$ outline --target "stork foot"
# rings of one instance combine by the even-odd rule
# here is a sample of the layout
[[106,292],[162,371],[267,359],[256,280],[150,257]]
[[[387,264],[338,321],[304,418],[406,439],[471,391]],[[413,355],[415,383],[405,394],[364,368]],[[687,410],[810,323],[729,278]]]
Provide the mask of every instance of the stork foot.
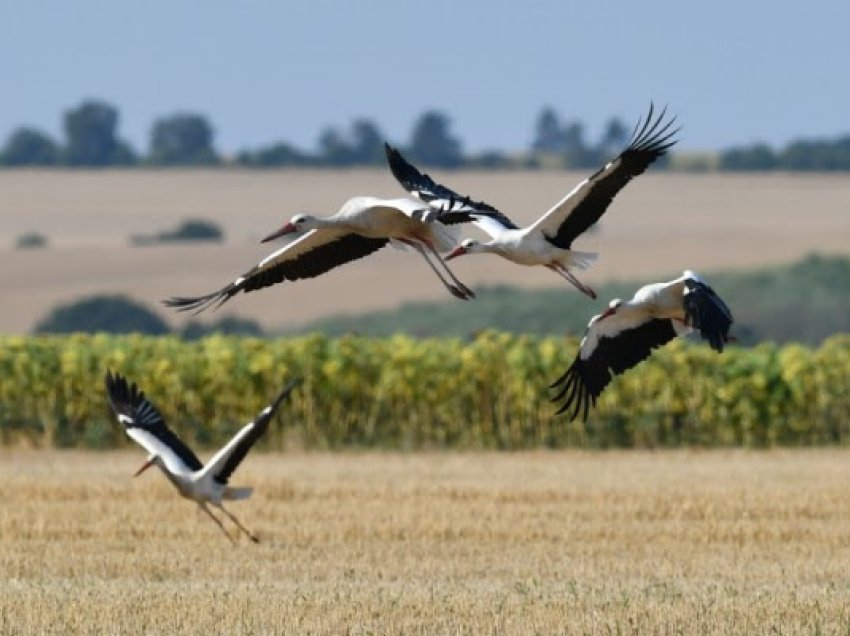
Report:
[[467,299],[471,299],[475,298],[475,293],[469,288],[462,283],[458,283],[458,289],[466,295]]
[[457,287],[453,285],[448,285],[447,287],[451,294],[457,298],[464,300],[468,300],[467,295]]

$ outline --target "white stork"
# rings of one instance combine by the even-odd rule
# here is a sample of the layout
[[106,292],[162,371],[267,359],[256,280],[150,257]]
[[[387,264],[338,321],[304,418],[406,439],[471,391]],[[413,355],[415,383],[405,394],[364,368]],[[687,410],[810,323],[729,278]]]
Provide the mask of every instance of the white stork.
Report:
[[126,378],[106,372],[106,385],[108,400],[120,423],[124,425],[126,434],[148,451],[149,458],[133,476],[137,476],[155,464],[184,497],[194,501],[216,524],[231,542],[235,542],[222,523],[208,508],[208,503],[220,509],[255,543],[259,539],[241,524],[239,520],[222,505],[223,500],[239,500],[249,498],[254,489],[228,486],[229,479],[256,441],[264,434],[273,415],[280,404],[298,384],[298,380],[289,382],[277,398],[252,421],[245,425],[205,466],[186,444],[169,429],[160,413],[135,384],[128,384]]
[[[441,208],[442,200],[423,207],[420,202],[405,198],[395,199],[381,199],[373,197],[355,197],[348,200],[339,211],[330,217],[322,218],[307,214],[297,214],[279,229],[261,240],[267,242],[286,235],[299,234],[297,238],[269,255],[252,268],[221,289],[200,297],[175,297],[165,300],[164,304],[182,311],[193,310],[200,312],[212,305],[219,306],[240,292],[249,292],[283,282],[319,276],[335,267],[368,255],[390,243],[398,247],[409,247],[418,251],[452,295],[462,299],[474,298],[474,293],[459,280],[449,268],[440,253],[449,251],[456,245],[457,237],[450,225],[472,221],[471,208],[457,205],[449,212]],[[431,260],[429,254],[442,266],[451,281],[449,282]],[[388,155],[395,151],[387,146]]]
[[618,192],[634,177],[643,173],[647,167],[677,142],[673,138],[679,129],[670,130],[676,118],[663,122],[666,109],[654,120],[652,104],[645,120],[637,123],[628,145],[619,156],[582,182],[532,225],[522,229],[491,205],[464,197],[437,183],[404,160],[398,153],[390,157],[391,169],[401,185],[413,195],[429,203],[436,201],[445,202],[448,213],[454,205],[473,217],[473,222],[492,237],[487,243],[468,238],[446,256],[447,261],[464,254],[493,253],[518,264],[544,266],[564,277],[581,291],[592,298],[596,297],[595,292],[576,278],[569,268],[584,269],[597,259],[597,254],[572,250],[572,242],[598,221]]
[[561,414],[573,407],[572,420],[581,412],[586,420],[591,403],[595,406],[598,397],[613,378],[648,358],[654,349],[667,343],[678,335],[685,335],[697,329],[714,350],[722,352],[725,344],[734,339],[728,335],[734,318],[724,302],[701,277],[692,271],[686,270],[681,277],[669,282],[649,284],[639,289],[630,301],[612,300],[605,311],[591,319],[575,360],[565,373],[549,387],[560,388],[552,402],[564,401],[557,414]]

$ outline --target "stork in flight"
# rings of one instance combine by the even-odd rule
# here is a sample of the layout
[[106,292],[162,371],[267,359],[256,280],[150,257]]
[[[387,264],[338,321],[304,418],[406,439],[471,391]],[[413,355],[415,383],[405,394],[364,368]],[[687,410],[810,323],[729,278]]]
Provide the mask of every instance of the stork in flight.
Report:
[[253,488],[228,486],[229,479],[254,444],[265,432],[277,408],[298,384],[298,380],[290,381],[274,401],[253,420],[246,425],[204,466],[198,458],[167,426],[161,414],[137,387],[118,374],[113,375],[107,370],[106,385],[108,400],[120,423],[124,425],[127,435],[148,451],[149,458],[133,476],[139,475],[153,465],[157,466],[183,497],[193,500],[216,524],[231,542],[236,543],[222,523],[208,508],[208,504],[217,507],[226,515],[254,542],[259,542],[258,538],[241,524],[238,519],[223,506],[222,501],[247,499],[252,494]]
[[[212,305],[218,307],[240,292],[250,292],[282,282],[316,277],[335,267],[366,256],[390,243],[398,247],[412,248],[420,254],[451,294],[462,299],[474,298],[474,293],[456,277],[440,254],[451,250],[458,243],[453,225],[473,221],[472,212],[478,217],[488,214],[487,209],[475,207],[481,205],[453,194],[451,203],[438,197],[422,206],[422,202],[407,198],[383,199],[362,196],[349,199],[336,214],[324,218],[306,214],[297,214],[280,228],[261,241],[266,242],[288,235],[297,235],[295,239],[269,255],[248,271],[217,291],[197,297],[173,297],[164,301],[165,305],[181,311],[202,311]],[[386,150],[391,166],[397,151],[386,144]]]
[[666,108],[655,118],[652,104],[644,121],[638,120],[627,147],[617,157],[577,186],[551,209],[530,226],[521,228],[489,204],[470,200],[433,181],[427,174],[423,174],[397,153],[389,157],[391,169],[400,184],[413,195],[428,203],[447,202],[446,211],[451,213],[453,205],[473,217],[473,222],[492,237],[487,243],[467,238],[445,257],[446,262],[463,254],[493,253],[521,265],[542,265],[559,274],[591,298],[596,298],[595,292],[576,278],[570,268],[585,269],[597,259],[597,254],[572,250],[573,241],[596,223],[611,203],[616,194],[634,177],[643,173],[649,165],[667,152],[677,141],[673,138],[680,128],[671,129],[675,118],[664,121]]
[[696,330],[717,352],[722,352],[726,343],[732,340],[729,333],[733,320],[732,314],[724,302],[700,276],[687,269],[681,277],[669,282],[649,284],[639,289],[631,299],[625,302],[619,299],[612,300],[605,311],[591,319],[575,360],[565,373],[549,387],[560,389],[553,399],[554,403],[563,400],[558,415],[573,407],[572,420],[581,413],[585,421],[591,404],[595,406],[598,397],[613,378],[648,358],[654,349],[667,343],[678,335],[685,335]]

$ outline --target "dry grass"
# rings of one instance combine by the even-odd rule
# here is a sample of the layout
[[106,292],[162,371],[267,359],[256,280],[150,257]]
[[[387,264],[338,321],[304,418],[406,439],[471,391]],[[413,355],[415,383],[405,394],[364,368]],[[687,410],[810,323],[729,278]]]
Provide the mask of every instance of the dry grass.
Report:
[[160,474],[129,478],[142,459],[141,453],[4,452],[0,458],[0,481],[5,485],[0,518],[0,633],[350,633],[354,634],[707,633],[846,633],[850,628],[850,453],[840,450],[782,452],[541,453],[515,454],[306,454],[250,456],[235,481],[258,487],[254,499],[231,508],[262,536],[262,543],[231,546],[190,503],[177,498]]
[[[94,293],[125,292],[151,305],[169,295],[194,295],[217,289],[263,257],[269,248],[256,242],[296,211],[332,212],[352,194],[398,197],[403,193],[385,169],[343,171],[284,170],[280,171],[4,171],[0,172],[0,271],[15,273],[0,278],[0,296],[11,299],[0,314],[0,333],[24,333],[54,305]],[[652,172],[634,181],[617,197],[600,230],[576,243],[577,249],[602,251],[602,258],[585,276],[593,283],[612,278],[672,277],[686,267],[704,270],[787,262],[814,250],[846,253],[850,238],[850,219],[845,208],[850,195],[850,180],[841,175],[689,175]],[[377,254],[312,281],[250,294],[228,303],[229,311],[260,320],[267,328],[298,324],[328,313],[393,307],[406,300],[450,298],[417,256],[384,250]],[[586,172],[435,173],[435,177],[500,207],[519,222],[532,221],[586,176]],[[127,248],[128,235],[172,228],[185,217],[206,217],[224,226],[228,239],[224,245]],[[566,285],[547,271],[520,267],[493,257],[482,256],[456,260],[456,272],[470,285],[501,282],[532,287]],[[14,238],[30,230],[46,234],[52,246],[47,250],[13,250]],[[176,322],[175,314],[163,311],[163,315]]]

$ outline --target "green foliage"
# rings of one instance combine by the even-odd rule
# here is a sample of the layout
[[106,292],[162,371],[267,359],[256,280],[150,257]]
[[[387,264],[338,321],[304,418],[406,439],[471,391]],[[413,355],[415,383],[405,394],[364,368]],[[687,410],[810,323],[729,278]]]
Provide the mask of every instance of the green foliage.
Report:
[[13,166],[50,166],[57,165],[61,159],[61,151],[58,144],[46,134],[36,129],[22,127],[14,131],[7,140],[0,154],[0,165]]
[[237,164],[249,167],[274,167],[311,165],[313,161],[311,157],[287,142],[278,142],[258,149],[254,151],[242,151],[237,155]]
[[304,379],[263,443],[281,449],[290,441],[312,448],[359,446],[398,448],[448,447],[473,448],[587,447],[742,446],[844,443],[850,442],[850,336],[834,337],[815,350],[798,345],[762,345],[753,349],[730,347],[722,354],[678,340],[659,350],[647,361],[615,379],[602,396],[586,424],[554,416],[555,407],[548,400],[546,386],[565,369],[576,353],[577,339],[541,338],[488,331],[469,341],[452,338],[418,340],[403,336],[381,339],[354,337],[331,339],[319,335],[273,340],[216,336],[188,343],[175,337],[105,336],[0,337],[0,438],[7,443],[25,435],[43,443],[75,446],[128,444],[107,408],[102,385],[106,369],[121,372],[140,384],[175,429],[189,440],[217,446],[264,406],[289,377]]
[[751,171],[772,170],[777,168],[779,163],[776,154],[770,146],[760,143],[747,147],[736,147],[723,151],[720,156],[720,166],[721,170],[740,171]]
[[161,335],[169,332],[169,327],[159,316],[137,302],[120,295],[101,295],[90,297],[55,308],[35,326],[35,333],[40,334],[54,333],[61,334],[78,332],[91,333],[101,332],[114,333],[139,333],[151,335]]
[[36,232],[28,232],[17,237],[15,244],[16,249],[30,249],[43,248],[47,246],[47,240],[45,236]]
[[[454,301],[406,303],[396,310],[330,317],[306,325],[300,332],[319,330],[330,335],[350,333],[379,336],[402,332],[420,336],[465,336],[490,328],[518,333],[583,335],[587,323],[593,315],[602,311],[610,299],[631,297],[636,290],[646,282],[608,282],[595,288],[600,297],[595,306],[566,283],[549,290],[522,290],[504,286],[477,288],[475,303],[459,303]],[[798,341],[814,344],[835,333],[850,332],[850,259],[812,255],[793,265],[740,272],[712,273],[707,276],[713,287],[728,303],[736,319],[733,330],[744,345],[768,340],[781,342]],[[682,273],[673,270],[668,276],[674,278]],[[466,258],[496,258],[484,255]]]
[[204,116],[190,113],[179,113],[155,120],[152,129],[148,162],[153,165],[180,166],[214,165],[220,161],[213,147],[213,128]]
[[179,332],[182,337],[187,340],[197,340],[215,334],[260,337],[264,335],[263,329],[257,321],[249,319],[245,319],[234,316],[225,316],[215,322],[206,323],[196,320],[190,320]]
[[843,136],[832,140],[797,140],[790,143],[782,149],[775,150],[766,144],[762,143],[728,149],[721,154],[720,167],[725,170],[771,170],[775,169],[794,171],[825,171],[850,170],[850,136]]
[[93,100],[84,102],[79,106],[65,113],[64,124],[67,142],[64,152],[64,162],[71,166],[99,167],[134,164],[136,160],[135,154],[128,144],[118,139],[116,135],[119,118],[118,110],[104,102]]
[[224,233],[218,225],[210,221],[199,219],[189,219],[183,221],[176,230],[165,231],[152,235],[132,235],[131,244],[139,246],[165,242],[198,241],[208,241],[219,242],[224,239]]
[[429,111],[422,114],[419,119],[415,122],[408,151],[412,160],[425,165],[447,168],[459,167],[462,163],[462,149],[461,142],[450,133],[450,118],[444,113],[437,111]]

